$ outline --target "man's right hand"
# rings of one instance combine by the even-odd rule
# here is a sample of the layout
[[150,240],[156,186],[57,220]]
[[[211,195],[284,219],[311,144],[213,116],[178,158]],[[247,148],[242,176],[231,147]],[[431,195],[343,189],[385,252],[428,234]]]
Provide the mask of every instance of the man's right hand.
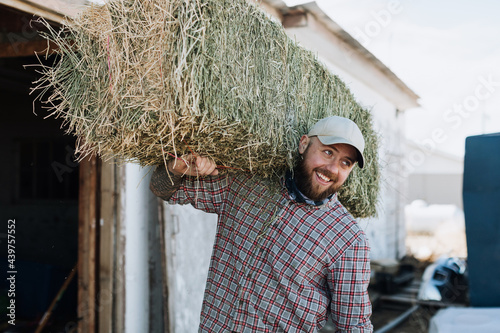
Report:
[[215,162],[211,159],[207,157],[204,157],[191,154],[188,154],[181,157],[181,160],[177,159],[170,160],[167,164],[168,170],[175,175],[184,176],[182,175],[197,176],[217,175],[218,173]]

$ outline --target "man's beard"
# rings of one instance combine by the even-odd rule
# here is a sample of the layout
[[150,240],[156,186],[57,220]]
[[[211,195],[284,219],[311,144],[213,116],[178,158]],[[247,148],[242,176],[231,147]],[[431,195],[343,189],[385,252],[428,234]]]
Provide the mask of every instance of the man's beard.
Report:
[[[329,171],[318,167],[314,169],[310,170],[307,166],[305,162],[306,158],[299,158],[299,159],[294,170],[294,180],[298,189],[300,190],[302,194],[306,196],[306,197],[315,201],[320,201],[325,199],[332,195],[338,191],[340,187],[335,185],[338,179],[338,176],[333,174]],[[316,171],[324,175],[330,179],[332,183],[332,185],[326,189],[322,190],[313,186],[313,178],[317,176],[315,175]],[[303,153],[306,154],[307,150]]]

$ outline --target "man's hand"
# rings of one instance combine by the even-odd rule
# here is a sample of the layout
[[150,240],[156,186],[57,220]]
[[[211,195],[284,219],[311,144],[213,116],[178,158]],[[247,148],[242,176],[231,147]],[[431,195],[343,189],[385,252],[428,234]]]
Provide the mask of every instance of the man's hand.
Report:
[[181,160],[177,159],[172,160],[167,163],[168,170],[174,174],[180,176],[185,175],[194,176],[198,176],[217,175],[218,173],[215,162],[210,158],[189,154],[181,157]]

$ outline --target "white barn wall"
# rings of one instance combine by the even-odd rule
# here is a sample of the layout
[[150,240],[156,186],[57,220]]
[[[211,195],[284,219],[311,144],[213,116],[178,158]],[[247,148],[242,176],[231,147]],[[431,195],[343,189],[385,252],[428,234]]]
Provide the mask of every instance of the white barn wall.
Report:
[[148,242],[149,232],[147,220],[149,217],[151,191],[149,190],[148,181],[142,181],[146,175],[147,170],[135,164],[125,164],[124,171],[121,208],[122,206],[123,227],[120,231],[126,240],[125,245],[125,298],[126,302],[125,311],[125,332],[127,333],[148,331],[149,324],[148,320],[149,316],[149,259]]
[[169,298],[170,326],[171,332],[180,333],[187,333],[196,332],[198,328],[206,280],[215,237],[217,216],[213,214],[209,214],[195,209],[189,205],[171,205],[164,203],[166,227],[165,234],[167,257],[167,267]]

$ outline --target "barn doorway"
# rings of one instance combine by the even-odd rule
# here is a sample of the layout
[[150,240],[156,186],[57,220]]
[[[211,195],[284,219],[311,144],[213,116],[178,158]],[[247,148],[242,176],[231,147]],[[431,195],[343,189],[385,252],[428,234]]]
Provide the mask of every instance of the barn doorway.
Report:
[[[33,35],[27,36],[25,23],[30,21],[32,16],[0,6],[0,18],[3,42],[18,48],[20,56],[15,53],[0,56],[0,213],[3,228],[0,232],[0,244],[2,244],[0,269],[5,277],[1,279],[0,307],[1,319],[0,332],[33,332],[77,262],[78,252],[78,212],[79,166],[74,160],[75,139],[63,133],[60,120],[52,118],[44,119],[48,112],[38,103],[33,103],[35,96],[28,95],[36,76],[36,68],[24,66],[39,63],[35,56],[24,56],[21,49],[24,39],[28,44],[37,38]],[[70,332],[77,324],[77,281],[76,276],[68,285],[45,327],[45,332]],[[11,317],[7,308],[14,300],[15,326],[8,322]],[[6,280],[13,275],[14,279]]]

